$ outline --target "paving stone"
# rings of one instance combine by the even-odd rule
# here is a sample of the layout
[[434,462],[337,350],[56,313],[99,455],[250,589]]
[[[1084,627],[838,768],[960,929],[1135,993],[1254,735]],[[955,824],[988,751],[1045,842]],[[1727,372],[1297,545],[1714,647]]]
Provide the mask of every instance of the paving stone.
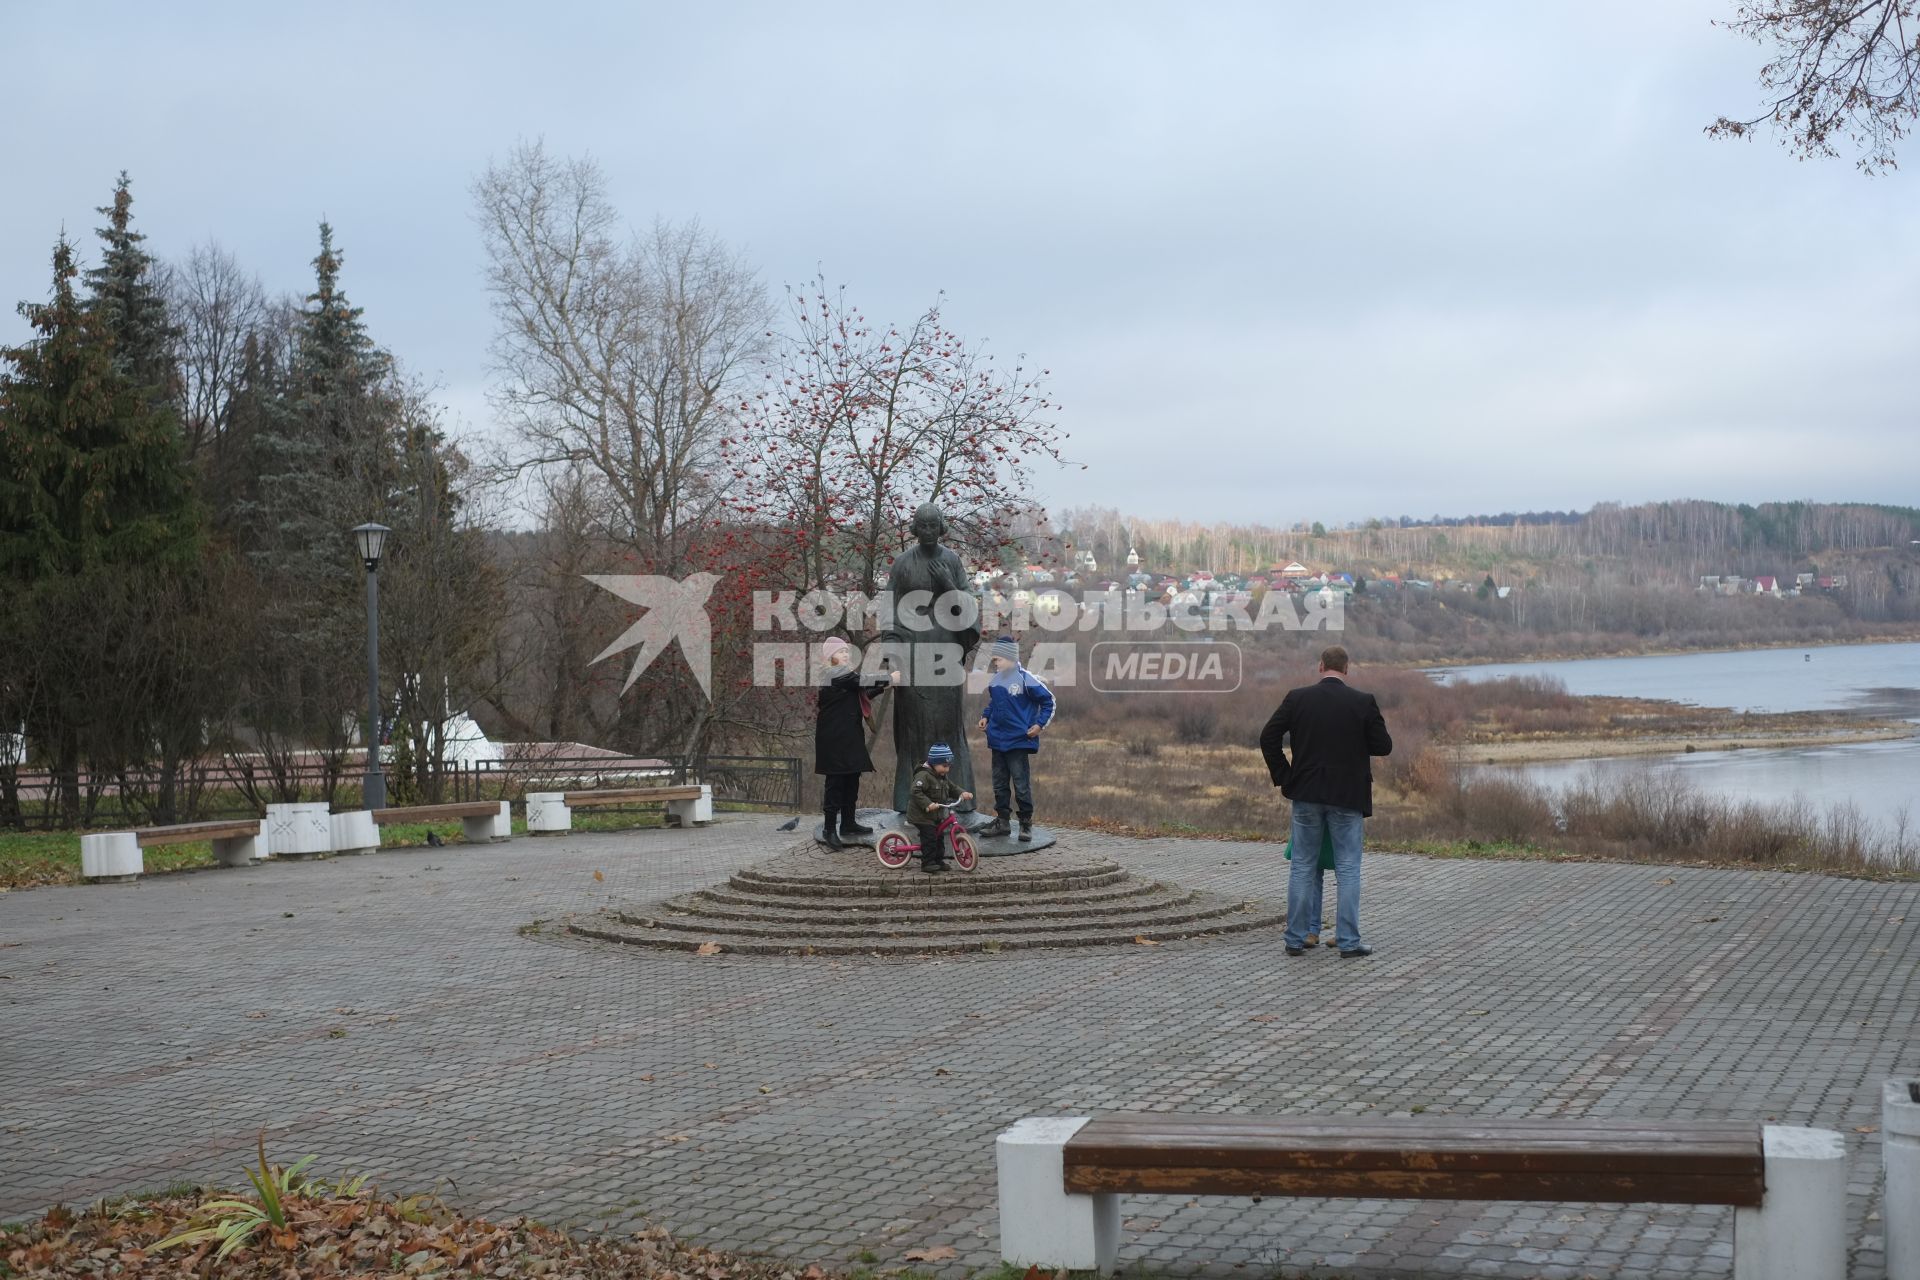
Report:
[[[703,830],[592,834],[155,877],[125,888],[65,887],[0,895],[0,1003],[0,1220],[181,1180],[235,1184],[263,1127],[278,1159],[316,1153],[325,1172],[369,1172],[394,1191],[437,1190],[466,1209],[628,1228],[657,1222],[702,1241],[843,1267],[863,1247],[895,1266],[912,1249],[947,1243],[960,1254],[942,1280],[997,1263],[992,1135],[1020,1116],[1111,1110],[1760,1119],[1830,1126],[1849,1138],[1853,1280],[1882,1280],[1877,1135],[1880,1081],[1920,1071],[1920,983],[1914,983],[1920,886],[1714,869],[1449,861],[1369,854],[1363,918],[1373,958],[1285,957],[1273,932],[1115,948],[914,958],[738,956],[614,948],[568,937],[556,921],[691,896],[763,864],[792,840],[761,819],[729,819]],[[1122,1262],[1185,1274],[1540,1277],[1549,1266],[1607,1278],[1728,1275],[1732,1214],[1724,1209],[1136,1197]],[[1062,884],[1088,902],[1134,880],[1246,900],[1281,901],[1288,867],[1274,845],[1068,834],[1050,856],[1081,864]],[[800,854],[760,876],[809,875]]]

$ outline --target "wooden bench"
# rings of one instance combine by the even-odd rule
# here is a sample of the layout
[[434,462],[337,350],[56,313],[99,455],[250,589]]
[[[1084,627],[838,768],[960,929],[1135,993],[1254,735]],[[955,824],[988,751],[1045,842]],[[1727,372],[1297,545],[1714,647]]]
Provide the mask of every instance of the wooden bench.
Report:
[[690,783],[639,787],[588,789],[560,792],[529,792],[526,797],[528,831],[537,835],[571,831],[573,809],[665,802],[667,825],[678,827],[709,825],[712,820],[711,786]]
[[[379,826],[403,823],[429,823],[459,819],[462,823],[464,840],[473,844],[505,840],[511,836],[511,812],[509,802],[502,800],[445,803],[382,808],[370,811],[372,823]],[[355,839],[345,824],[336,823],[336,847],[344,839]],[[339,818],[351,815],[334,815]]]
[[1108,1272],[1116,1265],[1121,1194],[1698,1204],[1735,1206],[1735,1274],[1738,1280],[1845,1280],[1845,1144],[1837,1132],[1716,1121],[1623,1121],[1146,1114],[1024,1119],[997,1138],[1003,1258],[1014,1265]]
[[243,819],[168,825],[120,832],[82,834],[81,842],[82,872],[85,879],[103,883],[131,882],[144,872],[143,850],[150,847],[211,841],[216,861],[222,866],[243,867],[264,856],[259,819]]

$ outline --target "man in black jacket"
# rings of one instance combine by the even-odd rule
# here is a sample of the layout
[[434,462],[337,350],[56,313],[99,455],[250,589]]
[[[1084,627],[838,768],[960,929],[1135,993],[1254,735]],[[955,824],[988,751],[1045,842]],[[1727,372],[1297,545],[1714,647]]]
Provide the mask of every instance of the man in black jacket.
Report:
[[1305,955],[1305,936],[1319,933],[1321,921],[1312,918],[1323,831],[1331,833],[1337,889],[1336,942],[1341,958],[1362,958],[1373,950],[1361,941],[1359,922],[1363,821],[1372,811],[1371,757],[1389,755],[1393,744],[1375,697],[1347,685],[1349,659],[1344,647],[1334,646],[1322,651],[1317,684],[1290,690],[1261,733],[1260,745],[1273,782],[1292,803],[1291,841],[1293,850],[1285,947],[1289,956]]

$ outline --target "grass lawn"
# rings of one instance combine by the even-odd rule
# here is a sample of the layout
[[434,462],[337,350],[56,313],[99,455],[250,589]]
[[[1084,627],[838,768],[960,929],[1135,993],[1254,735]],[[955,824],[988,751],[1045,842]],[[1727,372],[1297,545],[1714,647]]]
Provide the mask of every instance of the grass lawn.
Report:
[[[48,884],[78,883],[81,879],[80,832],[14,832],[0,831],[0,892]],[[150,848],[144,851],[145,873],[154,874],[215,865],[210,842]],[[574,814],[574,831],[605,832],[662,827],[664,819],[661,810],[626,812],[585,811]],[[435,831],[451,846],[462,842],[460,821],[392,825],[381,828],[383,847],[414,847],[426,845],[428,831]],[[513,822],[514,834],[525,834],[524,818],[516,817]]]

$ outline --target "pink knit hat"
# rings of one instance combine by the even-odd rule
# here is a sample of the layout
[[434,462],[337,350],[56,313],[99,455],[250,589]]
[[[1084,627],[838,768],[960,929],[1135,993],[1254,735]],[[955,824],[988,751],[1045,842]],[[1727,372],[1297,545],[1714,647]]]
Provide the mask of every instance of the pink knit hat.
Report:
[[851,647],[848,641],[838,636],[830,636],[820,644],[821,660],[830,662],[836,654]]

